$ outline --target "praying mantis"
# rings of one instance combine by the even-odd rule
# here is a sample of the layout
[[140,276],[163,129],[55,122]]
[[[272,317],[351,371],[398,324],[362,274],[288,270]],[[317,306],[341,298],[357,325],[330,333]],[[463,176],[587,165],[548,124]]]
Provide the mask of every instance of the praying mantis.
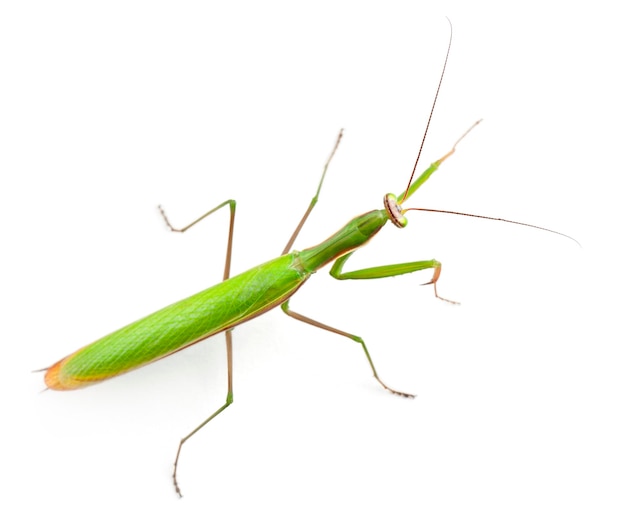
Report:
[[[177,475],[182,448],[189,439],[233,403],[233,365],[232,330],[237,326],[279,306],[289,316],[310,325],[339,335],[360,344],[374,377],[383,388],[393,394],[408,398],[414,395],[390,387],[380,378],[365,342],[361,337],[307,317],[290,309],[289,300],[317,270],[331,263],[330,275],[337,279],[373,279],[397,276],[422,270],[432,270],[432,278],[424,285],[432,285],[437,298],[454,304],[437,293],[437,283],[441,274],[441,263],[434,259],[379,266],[344,272],[343,267],[353,253],[369,241],[389,222],[400,229],[407,225],[406,213],[411,210],[428,210],[417,208],[405,208],[404,204],[456,150],[457,146],[480,121],[475,122],[454,144],[448,152],[432,164],[414,180],[415,173],[439,93],[450,51],[452,39],[450,35],[445,61],[424,134],[407,187],[399,194],[385,194],[382,207],[357,216],[320,244],[298,251],[292,249],[299,234],[318,200],[327,171],[343,135],[341,130],[325,165],[315,195],[279,257],[231,277],[231,259],[236,207],[236,200],[226,200],[183,228],[174,228],[161,208],[166,225],[174,232],[184,232],[217,211],[228,208],[230,215],[226,257],[222,282],[138,320],[80,349],[47,368],[44,380],[49,390],[73,390],[97,383],[156,361],[219,333],[225,333],[228,379],[225,403],[181,440],[176,453],[172,478],[176,493],[182,497]],[[478,216],[473,216],[528,226],[564,235],[548,229],[514,221]],[[472,215],[455,212],[446,212],[458,215]]]

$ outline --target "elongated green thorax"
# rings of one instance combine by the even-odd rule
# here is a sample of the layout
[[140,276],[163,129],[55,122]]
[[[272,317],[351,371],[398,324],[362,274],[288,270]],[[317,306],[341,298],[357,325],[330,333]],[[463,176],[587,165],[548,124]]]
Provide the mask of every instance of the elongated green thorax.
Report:
[[340,256],[361,246],[367,242],[385,225],[389,218],[385,210],[374,210],[355,217],[342,228],[323,242],[313,247],[301,251],[299,255],[300,260],[303,270],[310,273],[322,267]]

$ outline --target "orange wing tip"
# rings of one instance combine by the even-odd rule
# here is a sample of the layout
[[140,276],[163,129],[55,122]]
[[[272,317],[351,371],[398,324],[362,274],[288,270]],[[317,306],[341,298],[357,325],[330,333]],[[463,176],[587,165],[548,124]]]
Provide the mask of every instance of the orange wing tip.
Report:
[[48,389],[57,390],[67,390],[60,382],[59,377],[60,368],[62,361],[59,361],[51,367],[47,369],[46,373],[44,377],[44,381]]
[[67,386],[61,380],[61,367],[64,361],[63,359],[55,364],[51,367],[47,369],[44,379],[46,385],[48,389],[57,390],[69,390],[73,388]]
[[47,388],[52,390],[63,391],[73,390],[85,387],[93,383],[89,380],[82,380],[63,375],[63,365],[72,355],[69,357],[65,358],[54,364],[54,365],[47,369],[44,379]]

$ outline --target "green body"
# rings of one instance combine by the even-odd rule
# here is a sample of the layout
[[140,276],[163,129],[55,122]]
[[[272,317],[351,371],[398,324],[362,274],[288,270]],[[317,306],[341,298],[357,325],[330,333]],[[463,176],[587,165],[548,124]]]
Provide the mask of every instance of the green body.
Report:
[[147,364],[171,354],[208,337],[226,330],[255,317],[287,301],[312,273],[327,263],[367,242],[389,220],[385,210],[375,210],[357,217],[321,244],[302,251],[295,251],[262,264],[134,322],[80,349],[51,367],[48,372],[51,378],[46,380],[49,387],[59,390],[75,389],[107,379]]
[[122,328],[78,350],[46,369],[45,382],[50,390],[71,390],[84,387],[124,373],[167,356],[220,332],[225,332],[228,375],[228,388],[225,403],[180,441],[174,464],[173,481],[176,492],[182,497],[177,478],[177,469],[182,445],[233,402],[233,367],[232,328],[279,305],[288,316],[310,325],[350,339],[362,347],[374,377],[382,387],[392,393],[405,397],[415,396],[389,387],[380,379],[364,340],[359,336],[322,323],[291,310],[289,306],[289,299],[313,273],[334,260],[330,273],[336,279],[371,279],[388,277],[428,269],[433,270],[433,276],[428,283],[433,285],[435,296],[441,298],[437,293],[436,285],[442,266],[436,259],[398,263],[344,272],[343,267],[354,251],[369,241],[389,221],[400,229],[408,224],[401,204],[412,195],[455,150],[456,144],[446,155],[435,162],[413,183],[413,175],[400,201],[392,193],[384,196],[384,209],[370,211],[354,218],[326,240],[308,249],[290,252],[296,238],[317,201],[327,169],[342,136],[341,131],[325,167],[317,191],[304,215],[280,256],[231,278],[230,267],[236,202],[232,199],[225,201],[182,229],[174,228],[161,208],[166,225],[173,231],[183,232],[216,211],[228,206],[230,210],[230,224],[223,282],[162,309]]

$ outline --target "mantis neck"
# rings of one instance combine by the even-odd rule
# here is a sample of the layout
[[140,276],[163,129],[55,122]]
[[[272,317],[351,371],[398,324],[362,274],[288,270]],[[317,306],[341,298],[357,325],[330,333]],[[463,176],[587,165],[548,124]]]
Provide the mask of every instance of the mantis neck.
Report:
[[315,271],[342,255],[351,251],[361,246],[370,240],[385,224],[388,220],[388,215],[384,209],[370,211],[354,218],[334,234],[318,245],[302,250],[299,254],[300,263],[304,271],[310,273]]

